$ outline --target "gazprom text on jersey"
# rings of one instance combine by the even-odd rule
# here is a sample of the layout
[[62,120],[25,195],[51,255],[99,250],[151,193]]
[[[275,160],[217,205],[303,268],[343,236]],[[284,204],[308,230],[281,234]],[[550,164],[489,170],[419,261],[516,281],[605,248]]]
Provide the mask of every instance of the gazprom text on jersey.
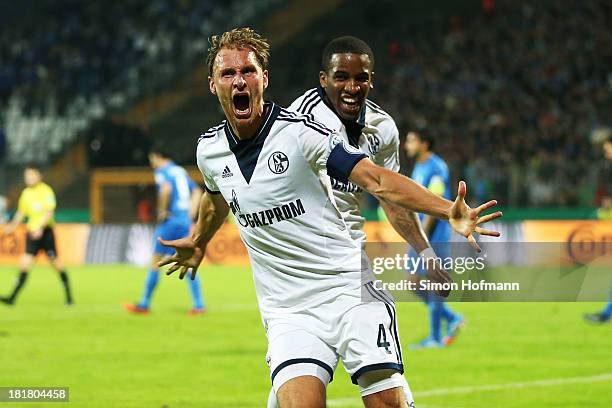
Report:
[[243,227],[250,227],[252,228],[271,225],[275,222],[279,222],[303,215],[306,212],[300,198],[287,204],[256,212],[243,214],[236,210],[231,203],[230,206],[238,221]]

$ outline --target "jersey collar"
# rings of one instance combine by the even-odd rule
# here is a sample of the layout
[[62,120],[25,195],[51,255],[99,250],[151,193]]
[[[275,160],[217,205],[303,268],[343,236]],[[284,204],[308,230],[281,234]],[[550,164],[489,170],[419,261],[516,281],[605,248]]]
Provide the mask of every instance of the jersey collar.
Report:
[[225,120],[224,128],[227,139],[232,150],[238,145],[243,145],[251,143],[257,143],[267,137],[274,122],[280,110],[279,106],[272,102],[264,102],[264,117],[261,124],[254,137],[247,139],[239,139],[234,133],[232,128],[227,120]]
[[246,182],[249,184],[265,141],[280,111],[280,107],[272,102],[266,102],[264,105],[265,117],[259,129],[254,137],[242,140],[237,138],[227,120],[224,126],[225,134],[229,144],[230,149],[236,158],[240,169]]

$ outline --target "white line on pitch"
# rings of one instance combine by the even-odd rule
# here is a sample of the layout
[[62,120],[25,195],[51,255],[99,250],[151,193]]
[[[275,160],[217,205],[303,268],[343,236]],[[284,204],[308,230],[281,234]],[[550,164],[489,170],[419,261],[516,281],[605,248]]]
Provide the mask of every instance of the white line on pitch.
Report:
[[[544,387],[569,384],[589,383],[607,381],[612,381],[612,373],[599,374],[601,375],[578,377],[573,377],[552,379],[538,380],[533,381],[475,386],[458,387],[418,392],[414,393],[416,399],[434,396],[438,396],[456,394],[466,394],[484,391],[490,391],[510,389],[537,387]],[[352,405],[359,402],[354,398],[341,398],[328,401],[330,406],[336,407]]]

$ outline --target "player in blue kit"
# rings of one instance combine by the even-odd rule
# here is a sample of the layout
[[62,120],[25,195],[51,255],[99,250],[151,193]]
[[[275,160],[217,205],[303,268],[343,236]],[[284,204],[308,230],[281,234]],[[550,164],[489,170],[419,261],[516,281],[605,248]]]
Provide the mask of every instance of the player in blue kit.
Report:
[[[129,304],[123,305],[128,312],[136,314],[147,314],[150,309],[151,298],[159,279],[159,269],[157,264],[164,256],[172,254],[173,250],[162,245],[158,242],[158,238],[169,240],[177,239],[189,236],[193,219],[197,211],[202,190],[197,186],[189,176],[185,169],[175,164],[162,147],[154,147],[149,154],[149,161],[155,173],[155,182],[158,190],[157,217],[159,223],[154,233],[154,251],[150,269],[148,273],[142,298],[137,304]],[[205,312],[205,305],[202,297],[199,276],[192,280],[187,280],[193,301],[193,308],[187,313],[191,315],[197,315]]]
[[[417,159],[411,176],[413,180],[422,185],[435,194],[447,199],[451,198],[450,189],[449,171],[446,162],[433,152],[434,138],[424,129],[417,131],[412,131],[408,133],[404,146],[408,156]],[[432,348],[450,345],[465,324],[463,317],[459,314],[452,311],[442,298],[433,293],[422,293],[429,310],[430,326],[430,335],[413,348]],[[431,245],[438,257],[445,259],[451,256],[450,246],[451,228],[447,221],[435,218],[424,214],[419,214],[425,232],[429,239]],[[442,320],[447,321],[447,335],[442,337]]]

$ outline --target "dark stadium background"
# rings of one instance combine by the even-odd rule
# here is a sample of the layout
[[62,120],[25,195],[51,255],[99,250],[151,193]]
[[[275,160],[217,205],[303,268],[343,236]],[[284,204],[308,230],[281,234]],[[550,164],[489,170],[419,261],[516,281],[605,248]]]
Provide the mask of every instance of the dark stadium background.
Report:
[[[489,228],[502,230],[501,242],[545,241],[564,248],[587,250],[600,243],[609,250],[612,234],[612,161],[604,159],[602,142],[612,139],[612,2],[605,0],[412,0],[293,0],[0,0],[0,225],[10,220],[23,187],[22,173],[26,164],[38,165],[57,195],[58,246],[74,278],[75,308],[61,309],[57,280],[43,263],[14,309],[0,308],[0,385],[66,385],[75,393],[73,406],[260,407],[268,394],[269,380],[264,361],[265,342],[243,246],[230,223],[208,257],[202,284],[211,312],[195,323],[184,316],[187,294],[178,280],[165,277],[150,320],[140,320],[122,311],[119,303],[136,299],[142,288],[142,274],[150,257],[156,195],[146,153],[158,141],[170,147],[176,160],[198,178],[194,152],[199,135],[224,119],[216,98],[209,94],[205,61],[209,35],[239,26],[253,26],[271,41],[270,84],[266,98],[285,106],[318,83],[321,53],[329,39],[350,33],[368,42],[376,53],[375,86],[369,97],[394,117],[403,139],[409,130],[425,128],[436,138],[436,152],[449,164],[452,182],[467,181],[469,204],[496,198],[505,216]],[[469,331],[447,350],[409,354],[411,383],[426,408],[549,406],[610,408],[610,327],[588,327],[581,316],[602,308],[604,297],[597,303],[461,303],[456,306],[467,316]],[[0,296],[12,288],[24,242],[24,230],[5,235],[0,228]],[[408,345],[426,331],[426,310],[421,304],[406,302],[398,305],[403,341]],[[333,406],[358,406],[357,392],[342,372],[332,386]],[[379,222],[376,200],[368,200],[365,214],[382,242],[389,225]],[[520,271],[523,253],[509,252],[507,270]],[[402,173],[409,175],[413,164],[401,151]]]
[[[453,179],[467,179],[473,202],[495,196],[505,208],[547,208],[563,217],[590,217],[599,203],[603,181],[611,177],[601,169],[601,152],[597,141],[610,132],[612,42],[609,28],[610,4],[604,1],[426,1],[404,2],[378,1],[348,2],[339,1],[287,2],[272,0],[251,2],[227,1],[42,1],[2,2],[0,41],[0,152],[3,156],[0,190],[7,197],[10,210],[21,186],[20,171],[25,162],[43,165],[58,193],[62,215],[70,208],[85,219],[89,196],[86,188],[89,172],[97,167],[146,166],[146,150],[155,139],[172,145],[178,163],[192,165],[197,135],[223,119],[215,99],[207,92],[204,62],[208,36],[237,24],[250,24],[268,36],[272,43],[270,98],[285,106],[305,90],[316,85],[322,47],[333,36],[351,34],[365,38],[376,52],[376,83],[371,98],[395,117],[402,136],[412,128],[427,127],[437,139],[438,152],[450,165]],[[76,165],[66,158],[83,152],[87,158]],[[543,217],[553,212],[535,212]]]

